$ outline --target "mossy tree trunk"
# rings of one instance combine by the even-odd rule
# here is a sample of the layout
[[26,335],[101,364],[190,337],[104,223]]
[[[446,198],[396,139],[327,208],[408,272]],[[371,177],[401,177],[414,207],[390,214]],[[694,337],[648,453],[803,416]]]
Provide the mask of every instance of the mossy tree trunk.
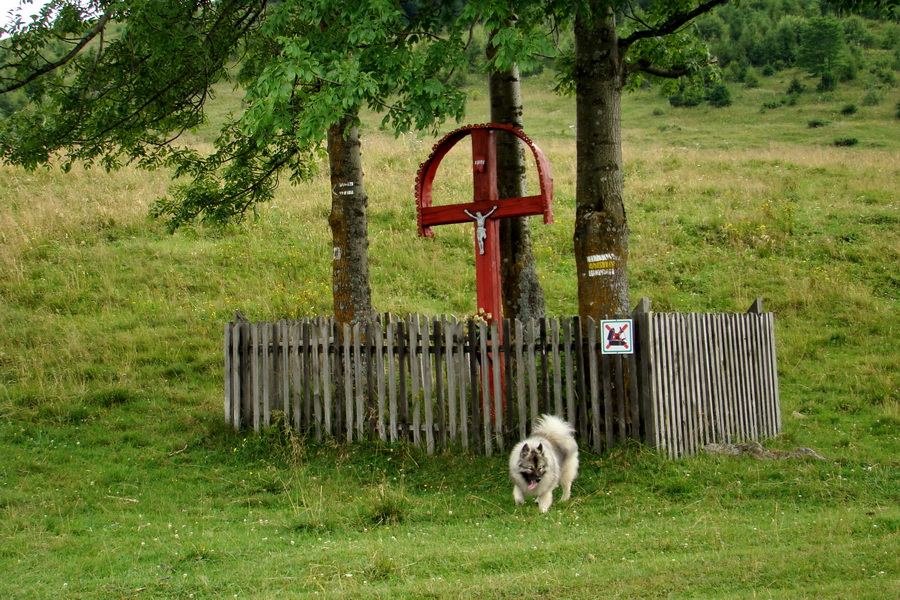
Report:
[[620,111],[622,89],[625,77],[625,65],[619,49],[615,17],[612,10],[595,1],[599,9],[589,15],[580,13],[575,26],[576,54],[576,116],[577,138],[576,213],[574,237],[578,283],[579,315],[599,319],[625,316],[629,311],[629,294],[627,272],[629,230],[625,213]]

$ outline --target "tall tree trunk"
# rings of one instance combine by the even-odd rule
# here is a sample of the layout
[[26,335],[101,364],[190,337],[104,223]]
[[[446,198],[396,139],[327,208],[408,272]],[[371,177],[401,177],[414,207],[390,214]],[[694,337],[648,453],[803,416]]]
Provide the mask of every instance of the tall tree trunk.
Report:
[[350,126],[351,119],[347,117],[328,129],[327,142],[332,190],[332,208],[329,218],[333,243],[333,307],[336,320],[343,323],[365,322],[375,319],[375,314],[371,301],[368,260],[367,203],[363,179],[359,135],[356,126]]
[[[515,217],[501,220],[499,236],[501,263],[501,282],[504,317],[517,319],[540,318],[545,316],[545,305],[543,291],[538,278],[532,247],[530,227],[528,217]],[[498,190],[500,198],[515,198],[527,196],[525,145],[514,135],[497,135]],[[519,69],[515,65],[511,70],[492,73],[489,84],[490,94],[491,122],[509,124],[523,129],[523,113]],[[487,50],[489,59],[494,50],[490,43]]]
[[577,136],[576,215],[574,238],[578,284],[579,315],[599,319],[626,316],[629,311],[627,268],[629,233],[625,214],[620,111],[622,87],[624,80],[624,63],[619,51],[614,13],[600,0],[591,0],[591,11],[580,11],[575,27],[576,57],[576,114]]

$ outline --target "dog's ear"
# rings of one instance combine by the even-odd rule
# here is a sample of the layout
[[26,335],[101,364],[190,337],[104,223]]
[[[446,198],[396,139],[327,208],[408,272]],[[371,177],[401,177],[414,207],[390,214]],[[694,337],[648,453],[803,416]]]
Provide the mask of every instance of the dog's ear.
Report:
[[531,451],[528,444],[527,443],[523,445],[523,446],[520,453],[520,457],[523,458],[529,455]]
[[544,452],[542,443],[536,447],[536,452],[540,453],[538,454],[543,454]]

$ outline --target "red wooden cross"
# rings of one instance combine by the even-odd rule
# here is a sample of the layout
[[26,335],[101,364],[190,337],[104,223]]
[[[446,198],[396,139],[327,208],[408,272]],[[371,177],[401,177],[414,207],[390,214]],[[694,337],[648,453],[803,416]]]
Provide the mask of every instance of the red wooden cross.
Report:
[[[502,305],[500,275],[499,219],[543,213],[545,223],[552,223],[552,179],[548,161],[540,149],[517,128],[502,124],[483,124],[463,127],[445,136],[434,148],[429,158],[420,166],[416,183],[416,195],[419,236],[433,237],[432,225],[472,222],[475,226],[475,242],[477,306],[488,322],[502,318]],[[496,135],[501,132],[507,132],[520,138],[530,149],[536,161],[540,190],[538,195],[516,198],[500,199],[497,186]],[[440,162],[455,144],[466,136],[471,136],[473,168],[473,201],[469,203],[437,206],[432,206],[432,184]]]

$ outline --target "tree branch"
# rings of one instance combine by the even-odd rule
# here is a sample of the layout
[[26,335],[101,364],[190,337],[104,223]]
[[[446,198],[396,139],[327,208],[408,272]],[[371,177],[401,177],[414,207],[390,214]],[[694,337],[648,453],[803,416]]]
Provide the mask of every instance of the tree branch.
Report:
[[56,61],[49,62],[42,67],[34,71],[22,80],[0,89],[0,95],[14,91],[23,87],[42,76],[66,64],[76,57],[79,53],[90,41],[104,30],[105,26],[110,19],[110,15],[108,13],[101,16],[99,20],[87,35],[80,40],[70,52],[63,57]]
[[697,17],[708,12],[717,6],[725,3],[729,0],[709,0],[699,4],[694,10],[684,13],[680,13],[670,16],[668,20],[657,26],[635,32],[626,38],[619,39],[619,44],[623,51],[639,40],[644,39],[665,36],[676,32],[677,30]]
[[[85,145],[102,140],[111,132],[129,123],[185,79],[202,79],[203,85],[196,86],[198,90],[185,99],[183,104],[190,105],[189,114],[197,115],[201,110],[208,96],[210,82],[209,78],[208,65],[204,64],[199,66],[192,61],[180,67],[178,74],[173,76],[163,85],[157,88],[154,94],[147,96],[136,108],[115,121],[110,122],[98,132],[83,139],[73,140],[77,144]],[[233,23],[237,28],[237,37],[242,37],[255,23],[264,10],[266,4],[262,1],[257,7],[248,9]],[[221,15],[204,35],[205,45],[212,46],[212,38],[224,21]],[[150,129],[157,123],[164,120],[177,110],[173,109],[143,123],[145,129]],[[188,126],[183,126],[165,143],[145,139],[145,143],[156,146],[162,146],[180,137]],[[142,56],[135,56],[136,64],[140,64],[150,59],[150,53]],[[101,96],[122,87],[121,83],[115,88],[107,88],[102,92]],[[79,118],[66,135],[70,133],[78,126]],[[134,84],[133,80],[128,82],[129,86]]]
[[630,74],[639,71],[664,78],[676,79],[685,75],[689,71],[685,68],[667,68],[654,66],[648,59],[641,59],[637,61],[626,65],[627,74]]
[[636,22],[640,24],[648,30],[654,28],[649,24],[647,23],[638,16],[632,2],[628,2],[628,13],[627,18]]

